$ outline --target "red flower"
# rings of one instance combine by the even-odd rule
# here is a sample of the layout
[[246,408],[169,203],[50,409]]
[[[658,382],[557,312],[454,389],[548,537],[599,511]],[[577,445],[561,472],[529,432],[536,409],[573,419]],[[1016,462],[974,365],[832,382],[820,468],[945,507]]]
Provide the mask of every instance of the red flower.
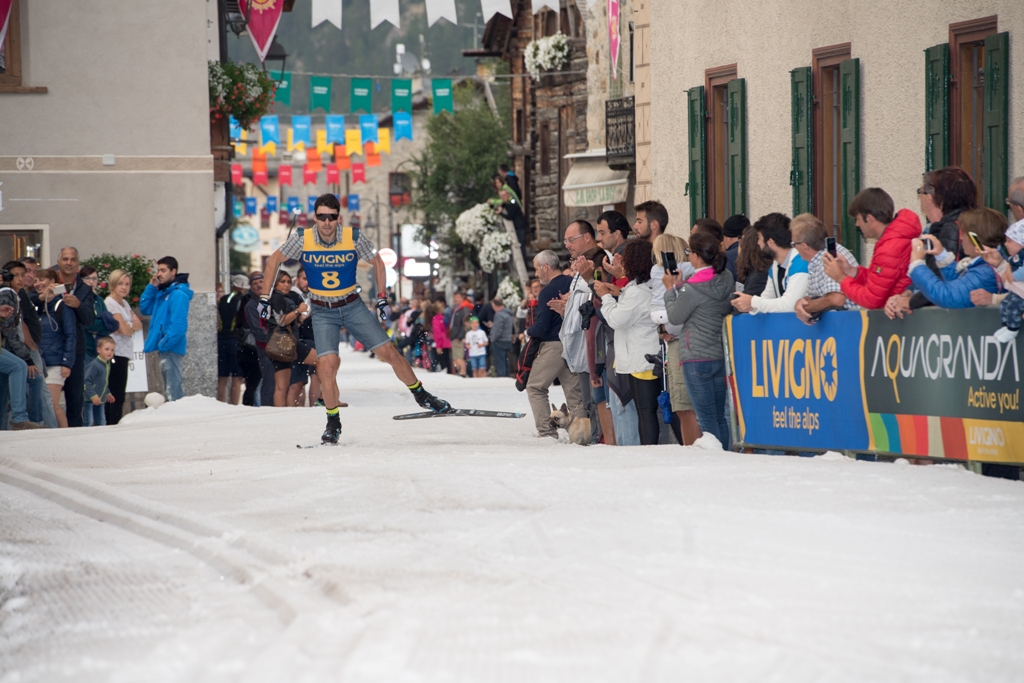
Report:
[[100,283],[99,287],[104,289],[107,288],[107,283]]
[[138,254],[133,254],[133,258],[140,258],[140,255]]
[[104,262],[103,267],[108,269],[110,268],[110,264],[109,263],[105,263]]
[[137,296],[135,297],[133,297],[132,301],[135,302],[139,302],[139,297]]

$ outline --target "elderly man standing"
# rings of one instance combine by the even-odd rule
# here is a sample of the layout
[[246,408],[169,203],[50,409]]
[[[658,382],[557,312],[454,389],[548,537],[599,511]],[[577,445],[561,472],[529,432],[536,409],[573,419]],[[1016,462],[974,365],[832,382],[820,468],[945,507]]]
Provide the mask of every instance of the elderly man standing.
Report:
[[[94,296],[93,289],[78,276],[80,264],[78,250],[74,247],[65,247],[60,250],[59,264],[53,270],[58,270],[63,284],[67,288],[62,303],[73,310],[76,320],[76,338],[75,361],[70,374],[64,383],[69,387],[84,387],[86,348],[86,328],[95,321]],[[67,422],[69,427],[83,427],[84,392],[80,391],[66,391],[65,396]]]
[[553,251],[545,250],[534,257],[535,272],[543,287],[538,298],[536,323],[527,330],[527,336],[540,342],[526,388],[539,437],[557,437],[557,431],[550,423],[549,388],[556,378],[561,384],[569,411],[578,417],[583,417],[582,395],[577,377],[571,372],[563,356],[563,346],[559,338],[563,317],[549,305],[552,300],[557,300],[568,291],[573,278],[560,274],[558,257]]
[[571,265],[575,272],[568,293],[549,303],[549,307],[564,317],[559,336],[563,349],[563,356],[571,372],[578,377],[584,409],[591,422],[591,436],[594,443],[600,439],[601,431],[597,411],[592,395],[585,333],[579,308],[585,303],[590,301],[593,295],[590,284],[595,269],[594,261],[601,248],[597,245],[595,229],[588,221],[581,219],[569,225],[565,232],[564,243],[569,253]]

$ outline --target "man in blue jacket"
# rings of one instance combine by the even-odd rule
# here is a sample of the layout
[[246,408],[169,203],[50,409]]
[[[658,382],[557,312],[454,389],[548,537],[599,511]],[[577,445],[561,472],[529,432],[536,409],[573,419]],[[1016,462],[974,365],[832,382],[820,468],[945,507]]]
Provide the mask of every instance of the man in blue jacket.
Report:
[[141,295],[139,305],[142,313],[150,316],[149,332],[144,348],[145,353],[158,352],[165,389],[165,397],[169,402],[183,397],[181,368],[183,358],[187,351],[187,332],[189,307],[194,294],[188,286],[188,273],[178,274],[178,261],[173,257],[167,256],[157,261],[157,272]]

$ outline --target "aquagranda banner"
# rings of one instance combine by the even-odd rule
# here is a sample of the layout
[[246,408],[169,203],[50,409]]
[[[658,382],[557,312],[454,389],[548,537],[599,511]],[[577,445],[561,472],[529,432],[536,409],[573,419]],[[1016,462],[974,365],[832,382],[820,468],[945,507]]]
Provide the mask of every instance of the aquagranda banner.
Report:
[[961,460],[1024,463],[1024,412],[1020,403],[1020,343],[1000,344],[991,334],[1001,325],[996,308],[954,310],[922,309],[901,320],[890,320],[881,312],[829,312],[814,326],[806,326],[790,314],[732,316],[726,324],[740,441],[760,446],[863,451]]

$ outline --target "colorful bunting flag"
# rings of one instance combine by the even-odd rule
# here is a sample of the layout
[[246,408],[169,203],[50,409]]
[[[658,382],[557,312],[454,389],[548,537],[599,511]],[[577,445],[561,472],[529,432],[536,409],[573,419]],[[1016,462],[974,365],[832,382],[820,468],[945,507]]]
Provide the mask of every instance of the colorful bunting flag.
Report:
[[233,203],[233,212],[235,217],[238,218],[243,217],[245,209],[244,203],[240,198],[236,198]]
[[326,141],[332,143],[344,143],[345,139],[345,121],[343,115],[328,115],[325,117],[326,129]]
[[259,149],[265,156],[276,156],[277,148],[276,144],[273,142],[268,142]]
[[330,153],[332,149],[327,140],[327,129],[316,129],[316,154],[310,156],[316,156],[323,153]]
[[278,208],[278,198],[272,195],[267,197],[267,201],[266,205],[267,211],[272,213],[277,212]]
[[619,16],[620,4],[619,0],[608,0],[607,10],[610,60],[612,65],[612,72],[613,80],[617,80],[618,67],[617,68],[620,45],[620,37]]
[[290,217],[289,213],[286,209],[282,208],[278,214],[278,220],[280,224],[286,224],[290,221]]
[[375,153],[371,154],[368,153],[366,157],[366,167],[377,167],[381,166],[381,159],[380,154]]
[[346,171],[351,168],[351,161],[349,156],[344,155],[342,156],[336,157],[339,170]]
[[426,0],[426,10],[428,26],[433,26],[436,22],[442,18],[446,18],[453,24],[457,25],[457,17],[455,0]]
[[257,210],[257,201],[256,197],[246,197],[244,201],[245,201],[245,215],[255,215]]
[[454,112],[452,89],[452,83],[451,79],[432,79],[433,107],[434,114],[438,114],[443,111]]
[[362,143],[361,132],[359,128],[346,130],[345,141],[346,153],[350,156],[353,154],[361,154],[362,148]]
[[287,208],[289,212],[298,212],[300,207],[300,202],[298,196],[289,196],[287,199]]
[[241,135],[241,129],[240,124],[234,116],[229,116],[229,135],[230,139],[235,140],[240,139]]
[[283,165],[279,167],[279,184],[282,186],[291,186],[293,181],[293,168],[289,165]]
[[384,128],[379,130],[378,153],[391,153],[390,145],[391,139],[391,129]]
[[366,182],[365,175],[365,168],[363,163],[352,163],[352,183]]
[[361,110],[366,113],[372,112],[372,79],[354,78],[351,81],[351,97],[350,112],[355,113]]
[[412,105],[412,83],[411,79],[392,79],[391,84],[391,106],[392,112],[404,111],[411,114],[413,110]]
[[246,28],[261,62],[264,62],[271,46],[279,23],[284,3],[262,2],[238,4],[240,11],[247,21]]
[[330,113],[331,97],[331,77],[310,76],[310,113],[319,108]]
[[266,170],[253,170],[253,182],[255,185],[264,186],[268,183],[268,174]]
[[306,184],[317,183],[317,171],[315,171],[310,168],[310,164],[303,165],[303,183]]
[[347,198],[348,209],[353,212],[360,212],[360,198],[358,194],[349,194]]
[[243,182],[243,168],[241,164],[231,164],[231,182],[235,185],[241,185]]
[[260,171],[267,172],[266,152],[261,148],[254,146],[252,168],[253,172]]
[[375,28],[384,21],[389,21],[396,28],[400,28],[400,12],[398,0],[370,0],[369,4],[371,21],[371,30]]
[[313,171],[318,173],[323,168],[321,159],[319,155],[313,155],[307,162],[307,166]]
[[406,112],[395,112],[393,116],[394,130],[394,137],[395,141],[404,139],[413,140],[413,124],[411,114]]
[[[233,143],[236,154],[243,157],[247,155],[247,144],[244,142]],[[243,141],[248,139],[248,130],[242,129],[238,138]]]
[[312,213],[315,211],[315,204],[317,197],[313,196],[309,196],[307,200],[307,212]]
[[342,27],[342,0],[312,0],[311,4],[312,8],[312,27],[314,28],[326,20],[340,30]]
[[268,115],[261,117],[260,122],[261,140],[263,147],[270,143],[280,143],[279,121],[277,115]]
[[376,144],[372,142],[367,142],[364,146],[364,155],[372,155],[378,153]]
[[291,94],[291,86],[292,74],[289,72],[270,72],[270,76],[277,84],[277,88],[275,94],[275,102],[279,102],[286,106],[290,106]]
[[307,145],[311,144],[312,140],[310,136],[311,124],[311,116],[292,116],[292,129],[294,133],[294,141],[296,145]]
[[340,180],[340,176],[338,166],[332,163],[327,165],[326,170],[326,178],[328,184],[337,184]]
[[[502,14],[510,19],[514,17],[511,9],[509,0],[481,0],[481,8],[483,20],[486,24],[496,14]],[[595,0],[590,0],[591,3]]]
[[364,144],[369,141],[378,142],[378,124],[377,117],[371,113],[366,115],[360,115],[360,127],[361,139]]

